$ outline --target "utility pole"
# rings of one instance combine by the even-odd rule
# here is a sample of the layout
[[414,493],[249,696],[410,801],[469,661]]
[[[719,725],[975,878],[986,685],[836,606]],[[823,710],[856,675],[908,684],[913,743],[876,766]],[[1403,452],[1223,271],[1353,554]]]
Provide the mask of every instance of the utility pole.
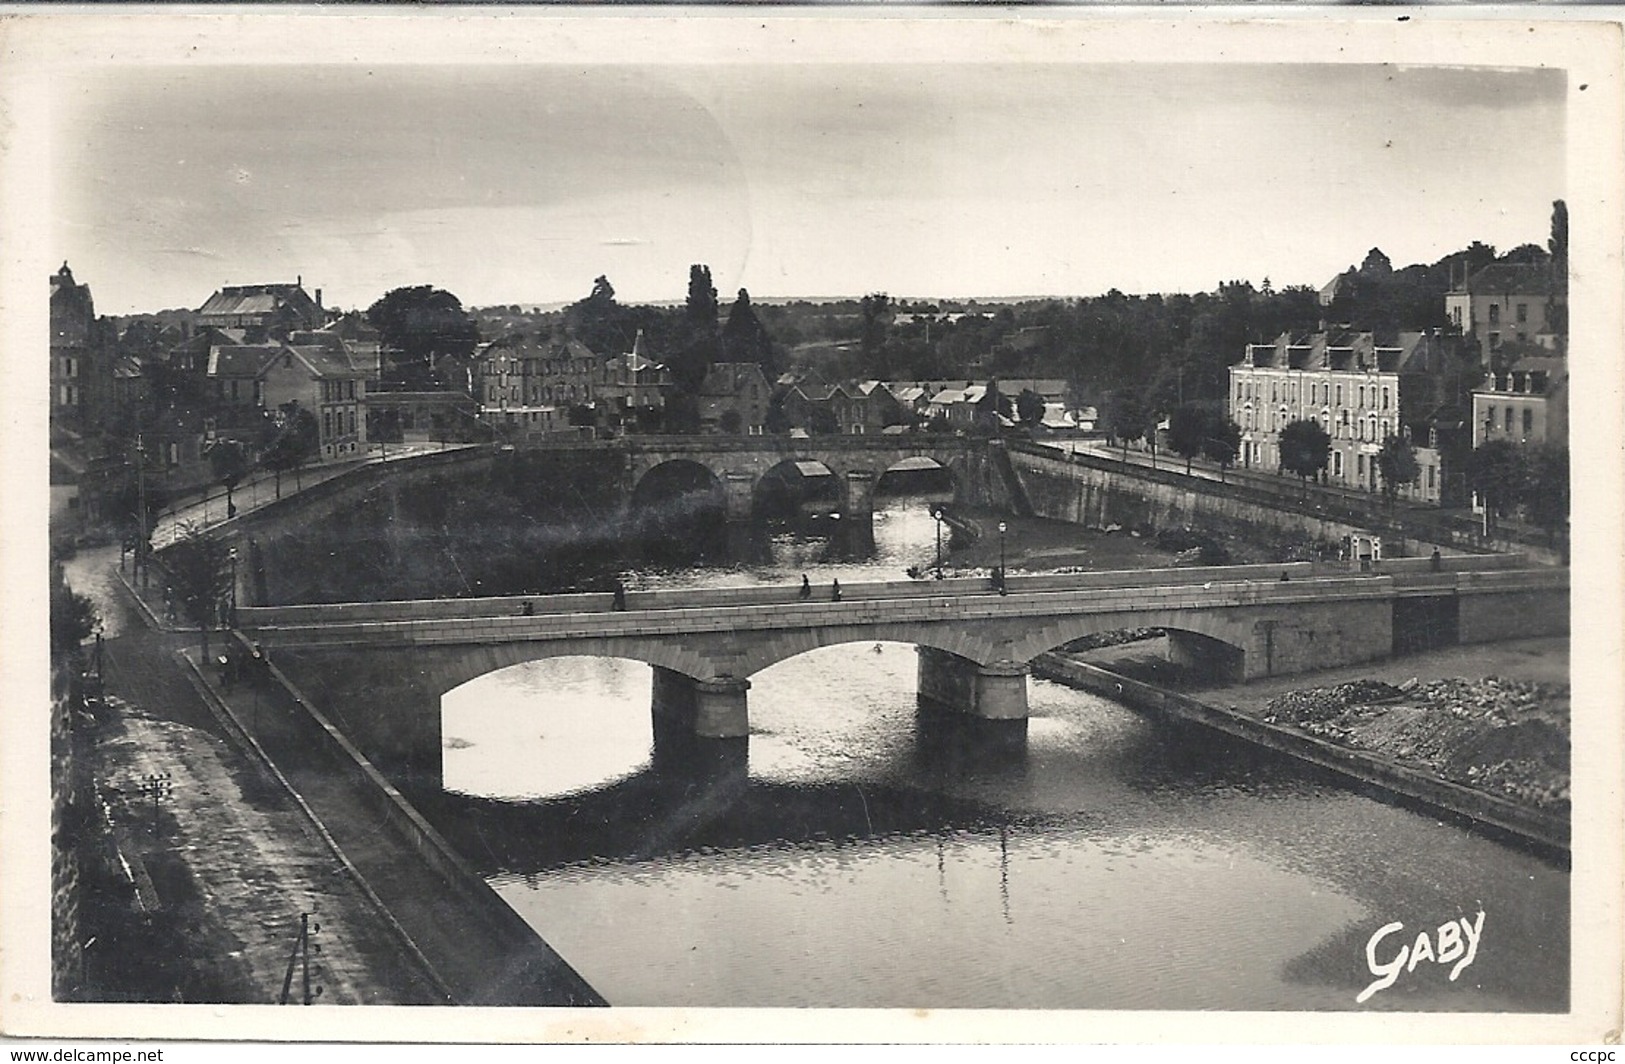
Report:
[[137,567],[141,587],[145,589],[148,585],[148,539],[149,535],[144,476],[145,449],[142,437],[138,433],[135,445],[138,494],[138,507],[139,539],[137,546]]
[[310,974],[310,954],[320,950],[320,944],[311,944],[310,937],[320,931],[320,925],[311,921],[312,912],[300,912],[300,925],[288,963],[278,1004],[285,1005],[289,1003],[295,969],[299,967],[301,974],[302,1004],[309,1006],[324,992],[321,985],[312,986]]
[[160,800],[169,797],[172,792],[172,784],[171,773],[167,772],[149,774],[139,783],[139,788],[143,795],[151,795],[152,805],[151,833],[156,836],[158,832],[158,813]]

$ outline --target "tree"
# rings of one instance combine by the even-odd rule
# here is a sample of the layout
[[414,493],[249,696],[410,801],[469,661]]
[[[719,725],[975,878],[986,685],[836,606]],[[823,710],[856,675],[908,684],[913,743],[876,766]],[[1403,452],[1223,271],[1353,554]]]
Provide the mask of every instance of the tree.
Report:
[[1489,517],[1487,524],[1493,525],[1495,517],[1503,516],[1517,501],[1523,489],[1524,473],[1519,449],[1507,439],[1487,440],[1469,454],[1467,469],[1468,486],[1479,498]]
[[761,366],[764,374],[770,381],[779,376],[772,340],[753,307],[747,290],[741,287],[729,312],[727,321],[722,332],[722,346],[729,362],[752,362]]
[[1554,332],[1566,341],[1567,333],[1567,304],[1569,263],[1568,242],[1568,213],[1565,201],[1556,199],[1553,204],[1551,224],[1551,233],[1548,244],[1552,277],[1552,293],[1548,300],[1547,319],[1551,324]]
[[1330,437],[1316,420],[1296,420],[1283,427],[1279,437],[1280,461],[1282,469],[1300,476],[1306,491],[1308,478],[1316,476],[1325,468],[1330,454]]
[[1393,273],[1392,263],[1388,256],[1378,248],[1372,248],[1367,254],[1361,265],[1359,272],[1363,276],[1379,278],[1386,278]]
[[1569,452],[1566,446],[1549,442],[1529,446],[1524,465],[1524,480],[1520,494],[1526,514],[1531,521],[1546,532],[1549,544],[1569,521],[1570,495]]
[[434,367],[441,358],[450,357],[465,361],[471,357],[478,340],[478,325],[454,294],[427,285],[393,289],[369,307],[366,319],[379,331],[381,344],[390,355],[384,376],[409,387],[424,388],[434,383]]
[[215,442],[210,448],[208,454],[214,477],[226,487],[228,517],[236,515],[232,492],[248,470],[249,464],[246,451],[238,441],[222,439]]
[[886,292],[873,292],[863,296],[860,306],[861,322],[860,341],[864,371],[883,378],[891,376],[885,358],[886,339],[889,327],[894,318],[891,299]]
[[1036,428],[1042,421],[1046,410],[1046,405],[1042,396],[1029,388],[1023,388],[1016,398],[1015,407],[1018,422],[1030,429]]
[[677,389],[692,396],[698,393],[713,363],[717,361],[721,352],[721,336],[718,326],[718,307],[716,293],[708,266],[696,264],[691,266],[688,291],[676,344],[668,365]]
[[93,602],[87,597],[75,592],[67,585],[64,568],[60,562],[52,562],[50,577],[50,652],[54,658],[76,650],[95,630],[99,622]]
[[1186,458],[1186,474],[1190,475],[1192,458],[1203,451],[1204,442],[1208,436],[1215,418],[1210,409],[1194,404],[1185,404],[1174,409],[1170,416],[1169,433],[1169,445],[1178,454]]
[[1203,441],[1202,450],[1204,457],[1219,464],[1221,469],[1221,481],[1225,472],[1234,462],[1240,451],[1241,429],[1237,423],[1225,416],[1216,414],[1211,419],[1208,432]]
[[1376,460],[1382,481],[1381,489],[1391,505],[1394,501],[1401,486],[1414,484],[1420,475],[1420,467],[1417,460],[1415,447],[1410,440],[1398,435],[1389,435],[1385,440]]
[[293,471],[299,487],[298,474],[303,465],[314,457],[319,449],[319,427],[313,413],[305,409],[295,400],[282,406],[283,419],[277,434],[262,456],[261,463],[274,472],[276,479],[276,496],[280,499],[280,478],[283,473]]
[[1138,392],[1126,387],[1114,391],[1108,396],[1103,413],[1104,428],[1110,438],[1119,442],[1123,446],[1125,461],[1128,443],[1145,437],[1148,417],[1147,409]]
[[179,537],[165,552],[163,561],[170,578],[170,585],[174,600],[184,616],[199,627],[204,661],[209,659],[209,634],[223,601],[230,590],[230,557],[227,543],[194,527],[188,526],[181,529]]

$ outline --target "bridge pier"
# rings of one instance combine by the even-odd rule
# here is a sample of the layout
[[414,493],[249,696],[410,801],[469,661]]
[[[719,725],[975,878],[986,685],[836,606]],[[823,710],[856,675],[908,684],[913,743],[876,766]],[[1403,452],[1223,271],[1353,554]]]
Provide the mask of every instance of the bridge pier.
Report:
[[720,477],[724,488],[726,508],[726,521],[731,525],[749,523],[753,517],[754,491],[757,477],[749,471],[727,470]]
[[1027,681],[1030,668],[1026,663],[1000,662],[982,665],[936,649],[922,646],[918,648],[918,695],[923,702],[984,720],[1025,722],[1028,716]]
[[734,679],[698,680],[672,670],[657,666],[653,670],[652,693],[652,711],[658,726],[677,723],[699,738],[716,739],[746,738],[749,733],[747,702],[748,680]]
[[845,473],[846,493],[843,509],[843,519],[855,522],[860,520],[868,522],[873,518],[875,475],[871,470],[850,470]]
[[1177,629],[1167,629],[1169,661],[1193,675],[1229,683],[1240,682],[1247,678],[1245,650],[1201,634]]

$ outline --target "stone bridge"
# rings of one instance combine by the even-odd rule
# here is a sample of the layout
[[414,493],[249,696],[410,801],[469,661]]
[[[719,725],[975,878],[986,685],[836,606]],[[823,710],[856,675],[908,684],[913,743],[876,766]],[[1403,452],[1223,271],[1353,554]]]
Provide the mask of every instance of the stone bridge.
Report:
[[963,437],[929,434],[804,437],[758,436],[627,437],[615,443],[627,452],[627,498],[637,499],[639,487],[653,470],[672,463],[694,464],[705,468],[722,488],[729,521],[745,521],[751,517],[758,485],[767,473],[786,462],[817,463],[829,471],[839,486],[842,515],[855,520],[871,516],[876,486],[886,472],[912,459],[915,467],[934,465],[948,470],[954,481],[956,498],[964,498],[964,488],[975,478],[974,457],[985,451],[985,442]]
[[653,665],[652,705],[657,732],[721,740],[747,737],[749,677],[773,664],[816,648],[843,643],[904,642],[918,646],[921,701],[988,722],[1025,727],[1029,664],[1039,655],[1091,633],[1145,627],[1166,629],[1173,659],[1236,680],[1372,661],[1409,646],[1485,641],[1568,631],[1568,570],[1518,568],[1517,557],[1448,558],[1436,572],[1426,558],[1389,561],[1370,574],[1319,574],[1308,564],[1011,577],[1004,596],[977,579],[854,584],[835,602],[828,586],[804,600],[795,586],[628,593],[624,611],[606,594],[244,608],[237,625],[262,646],[377,764],[420,783],[439,785],[441,695],[474,678],[527,660],[566,655],[610,656]]

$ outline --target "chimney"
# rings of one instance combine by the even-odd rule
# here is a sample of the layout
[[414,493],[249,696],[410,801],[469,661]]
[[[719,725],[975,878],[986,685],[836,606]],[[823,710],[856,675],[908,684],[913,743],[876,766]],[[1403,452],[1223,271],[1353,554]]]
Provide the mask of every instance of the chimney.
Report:
[[322,289],[318,287],[314,291],[314,302],[318,310],[323,310],[322,299]]

